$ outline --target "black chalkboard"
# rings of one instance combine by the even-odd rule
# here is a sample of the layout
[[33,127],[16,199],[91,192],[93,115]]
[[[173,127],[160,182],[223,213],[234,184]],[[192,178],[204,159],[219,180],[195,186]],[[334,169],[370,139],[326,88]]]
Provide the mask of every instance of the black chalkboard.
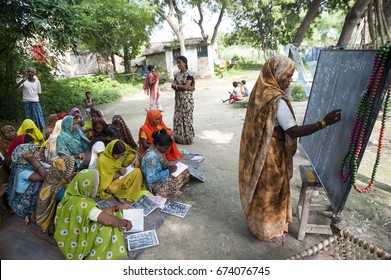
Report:
[[[304,120],[304,124],[309,124],[321,119],[330,111],[338,108],[342,109],[342,120],[338,123],[308,136],[300,138],[299,143],[312,165],[314,170],[325,189],[335,213],[341,213],[351,188],[352,177],[344,184],[339,178],[339,167],[348,147],[350,137],[362,93],[366,90],[373,67],[376,51],[364,50],[321,50]],[[383,100],[387,75],[389,80],[390,61],[388,60],[385,73],[379,87],[382,93],[378,96],[372,116],[368,124],[368,134],[362,146],[364,151]],[[358,158],[361,162],[363,152]]]
[[132,207],[130,208],[137,209],[143,209],[144,211],[144,216],[147,216],[157,208],[159,207],[159,204],[154,201],[150,199],[145,195],[144,195],[130,206]]
[[154,246],[159,245],[159,241],[155,230],[149,230],[151,231],[146,231],[127,235],[128,251],[133,251],[150,247]]
[[174,201],[168,201],[164,207],[165,208],[161,209],[161,212],[172,215],[182,218],[185,217],[191,206],[186,204]]

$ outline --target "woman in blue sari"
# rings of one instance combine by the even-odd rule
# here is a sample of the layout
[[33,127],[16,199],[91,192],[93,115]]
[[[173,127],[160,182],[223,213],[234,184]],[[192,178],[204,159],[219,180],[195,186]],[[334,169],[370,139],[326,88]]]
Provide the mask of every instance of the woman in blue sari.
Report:
[[84,157],[85,152],[87,148],[89,141],[82,131],[78,128],[78,124],[76,119],[72,116],[66,116],[63,120],[61,126],[61,131],[57,139],[56,145],[57,153],[60,157],[62,155],[73,156],[75,159],[77,167],[79,166],[81,161]]
[[176,197],[182,194],[180,190],[184,184],[189,181],[190,172],[186,170],[179,174],[177,177],[171,176],[171,173],[175,172],[177,168],[176,165],[170,165],[165,157],[165,153],[169,150],[173,142],[173,140],[164,128],[159,131],[155,131],[152,135],[153,143],[143,155],[141,163],[141,169],[144,176],[147,187],[155,195],[159,195],[163,197],[170,198]]
[[38,195],[43,182],[47,174],[46,168],[44,167],[45,163],[41,162],[42,155],[37,149],[36,145],[32,144],[20,144],[13,152],[11,157],[12,161],[10,178],[7,189],[9,206],[10,206],[14,213],[21,217],[25,218],[25,223],[35,222],[35,214]]

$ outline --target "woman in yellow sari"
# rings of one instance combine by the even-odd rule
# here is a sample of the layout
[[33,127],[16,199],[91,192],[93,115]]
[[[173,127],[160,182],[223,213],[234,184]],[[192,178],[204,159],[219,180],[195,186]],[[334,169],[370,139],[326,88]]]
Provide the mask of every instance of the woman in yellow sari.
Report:
[[[107,145],[102,155],[98,158],[97,169],[99,172],[100,180],[99,189],[97,195],[104,200],[113,196],[121,202],[125,202],[124,200],[136,201],[141,195],[142,190],[146,190],[143,184],[143,176],[139,167],[140,161],[138,152],[129,147],[129,146],[120,140],[114,140]],[[127,168],[131,165],[130,169],[134,168],[131,172],[127,174]]]
[[33,137],[34,141],[34,144],[39,145],[44,145],[45,143],[44,135],[42,133],[39,129],[31,119],[25,119],[22,123],[17,132],[17,135],[28,134]]

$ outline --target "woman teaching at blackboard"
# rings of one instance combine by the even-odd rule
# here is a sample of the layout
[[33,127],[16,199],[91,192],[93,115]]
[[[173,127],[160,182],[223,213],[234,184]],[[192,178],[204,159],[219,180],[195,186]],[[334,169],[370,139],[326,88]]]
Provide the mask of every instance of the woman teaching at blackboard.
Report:
[[262,68],[261,73],[253,89],[249,100],[240,143],[239,178],[239,188],[241,202],[249,230],[259,239],[263,241],[278,243],[284,243],[288,229],[288,225],[292,220],[290,189],[289,181],[293,174],[293,157],[297,148],[297,138],[309,135],[341,120],[341,110],[339,109],[330,112],[322,119],[312,124],[297,126],[290,98],[289,86],[294,72],[294,61],[285,56],[278,55],[267,60]]

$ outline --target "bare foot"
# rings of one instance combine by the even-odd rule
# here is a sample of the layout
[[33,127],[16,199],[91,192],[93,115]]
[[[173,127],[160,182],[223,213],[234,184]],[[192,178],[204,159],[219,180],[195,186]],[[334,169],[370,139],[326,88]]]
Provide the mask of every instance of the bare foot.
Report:
[[264,240],[264,242],[273,243],[285,244],[284,243],[286,238],[286,234],[282,234],[282,235],[277,236],[269,240]]
[[27,226],[30,222],[30,220],[29,216],[26,216],[24,220],[24,221]]

